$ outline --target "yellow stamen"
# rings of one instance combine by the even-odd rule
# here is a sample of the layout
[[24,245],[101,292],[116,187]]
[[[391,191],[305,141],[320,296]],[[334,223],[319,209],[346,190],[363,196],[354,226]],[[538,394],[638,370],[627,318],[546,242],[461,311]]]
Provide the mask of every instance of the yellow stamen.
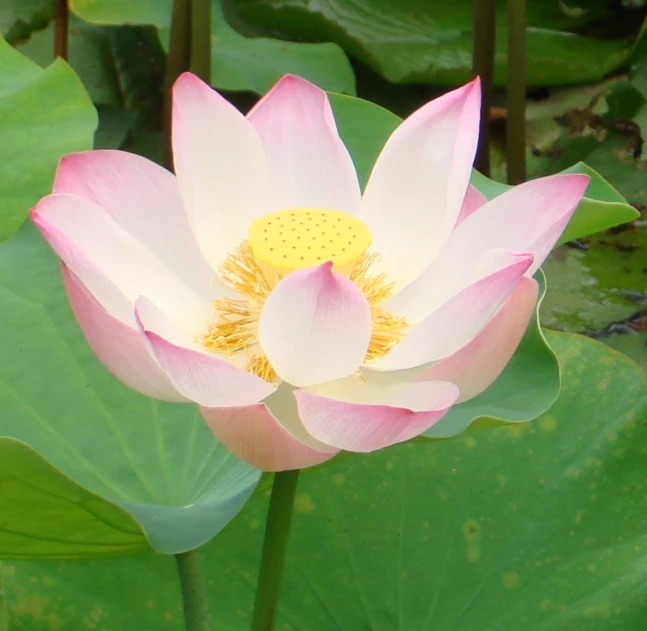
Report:
[[372,275],[369,272],[371,266],[377,259],[379,255],[375,253],[371,253],[364,256],[356,265],[349,277],[364,294],[371,308],[372,322],[372,332],[365,360],[369,362],[383,356],[401,340],[408,325],[407,319],[392,313],[378,306],[392,295],[394,283],[389,283],[385,273],[380,273]]
[[401,340],[408,325],[406,319],[391,313],[379,306],[392,295],[393,286],[383,273],[370,274],[370,269],[379,255],[366,253],[372,239],[365,224],[350,216],[336,211],[317,209],[295,209],[266,216],[256,221],[249,230],[249,238],[227,257],[219,273],[222,283],[243,297],[238,300],[223,298],[216,300],[215,305],[218,316],[199,341],[207,350],[232,356],[244,351],[248,353],[247,370],[269,382],[276,377],[268,358],[258,348],[258,322],[264,302],[277,282],[290,272],[332,261],[334,271],[347,275],[364,294],[371,308],[372,320],[372,334],[366,356],[367,363],[383,356]]

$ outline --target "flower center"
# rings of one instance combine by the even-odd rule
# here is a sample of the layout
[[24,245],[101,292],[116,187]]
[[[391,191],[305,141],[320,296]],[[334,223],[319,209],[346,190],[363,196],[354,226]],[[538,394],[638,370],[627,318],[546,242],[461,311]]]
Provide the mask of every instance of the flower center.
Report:
[[359,220],[342,212],[326,209],[304,208],[295,208],[263,216],[254,222],[249,231],[248,242],[252,252],[272,286],[281,278],[295,270],[316,266],[324,262],[333,261],[333,271],[349,275],[368,250],[372,240],[368,228]]
[[383,273],[372,274],[370,268],[379,255],[367,252],[372,240],[368,228],[360,221],[341,212],[325,209],[298,208],[283,211],[264,216],[252,224],[247,239],[228,255],[219,272],[221,283],[238,294],[240,298],[220,298],[215,302],[216,318],[209,325],[206,332],[198,337],[198,342],[208,350],[233,356],[246,353],[245,369],[269,381],[275,379],[274,369],[258,344],[258,323],[264,302],[276,284],[290,272],[332,261],[334,271],[346,275],[362,292],[370,306],[372,317],[372,333],[365,360],[369,362],[386,354],[403,336],[408,324],[405,318],[389,312],[380,306],[392,294],[393,286]]

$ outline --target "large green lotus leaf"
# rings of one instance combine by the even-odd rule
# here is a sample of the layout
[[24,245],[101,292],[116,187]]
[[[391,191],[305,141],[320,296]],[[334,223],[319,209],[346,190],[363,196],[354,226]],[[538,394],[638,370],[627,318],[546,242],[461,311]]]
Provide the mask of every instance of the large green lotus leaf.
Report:
[[[364,62],[389,81],[396,83],[433,83],[445,85],[455,85],[467,81],[471,75],[474,0],[414,0],[357,2],[353,0],[320,0],[313,2],[298,0],[237,0],[236,8],[243,17],[256,24],[282,32],[292,37],[307,38],[313,41],[332,41],[341,45],[346,51]],[[593,39],[564,31],[605,14],[608,4],[607,0],[586,3],[586,8],[576,16],[563,10],[563,5],[553,0],[533,0],[527,3],[527,80],[529,85],[559,85],[588,83],[598,80],[625,63],[631,53],[630,42],[622,40]],[[497,2],[497,34],[494,81],[496,85],[503,85],[506,79],[507,65],[506,47],[508,38],[504,0]]]
[[[69,309],[59,277],[58,262],[33,226],[27,225],[0,249],[0,380],[0,434],[26,442],[80,487],[124,508],[141,524],[153,548],[169,554],[193,548],[210,539],[235,515],[255,487],[260,473],[238,460],[213,438],[194,405],[164,403],[141,396],[118,383],[100,364],[86,344]],[[30,501],[15,506],[29,516]],[[49,531],[49,522],[40,521],[43,537]],[[32,554],[39,554],[38,542],[34,541]]]
[[64,557],[112,557],[146,551],[149,547],[145,536],[138,524],[124,510],[78,486],[55,469],[25,444],[10,438],[0,438],[0,558]]
[[4,39],[0,38],[0,200],[0,243],[12,235],[26,218],[29,209],[39,198],[50,190],[56,165],[63,154],[92,148],[93,133],[97,123],[96,113],[79,79],[64,61],[58,60],[44,70],[16,51]]
[[[352,155],[358,170],[362,183],[366,182],[376,158],[387,139],[400,122],[400,118],[380,106],[354,97],[332,94],[331,100],[340,132]],[[617,191],[597,173],[581,162],[559,173],[583,173],[589,175],[591,179],[584,198],[567,227],[560,242],[565,242],[585,236],[634,219],[638,216],[637,211],[627,203]],[[509,189],[508,185],[493,181],[474,170],[471,183],[490,199]]]
[[[354,75],[348,59],[340,47],[332,43],[312,44],[288,42],[267,38],[249,38],[240,34],[228,24],[222,13],[220,0],[214,0],[212,15],[212,65],[211,84],[217,88],[227,90],[248,90],[263,94],[284,74],[289,73],[300,75],[327,89],[349,94],[355,94]],[[104,24],[152,24],[159,27],[162,40],[167,41],[171,15],[172,0],[70,0],[71,9],[84,20]]]
[[[647,615],[647,533],[645,526],[647,435],[647,375],[629,359],[592,340],[570,334],[549,333],[549,341],[557,353],[565,377],[563,389],[554,407],[536,421],[438,441],[414,442],[369,455],[340,458],[301,477],[277,628],[286,631],[392,630],[495,631],[638,631]],[[4,575],[13,631],[52,631],[63,628],[82,628],[82,620],[91,619],[97,628],[181,631],[179,594],[171,560],[149,554],[134,558],[60,564],[24,561],[7,563]],[[268,495],[255,495],[238,518],[202,550],[215,628],[230,631],[249,628]]]

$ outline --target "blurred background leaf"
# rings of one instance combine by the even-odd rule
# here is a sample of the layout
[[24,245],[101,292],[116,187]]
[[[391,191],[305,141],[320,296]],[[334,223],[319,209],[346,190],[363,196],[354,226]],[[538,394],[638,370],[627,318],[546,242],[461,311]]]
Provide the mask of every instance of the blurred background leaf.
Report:
[[[399,2],[380,0],[363,3],[352,0],[316,0],[308,3],[297,0],[236,0],[236,9],[245,19],[289,36],[312,41],[333,41],[341,45],[349,54],[365,63],[389,81],[396,83],[432,83],[444,85],[456,85],[466,82],[471,76],[472,52],[473,0],[403,0]],[[610,38],[595,38],[585,33],[587,29],[594,31],[597,23],[617,14],[611,11],[614,3],[609,0],[591,0],[579,11],[565,10],[566,4],[555,0],[534,0],[528,3],[527,60],[527,80],[529,86],[577,84],[598,80],[627,61],[631,54],[633,41],[624,22],[620,22]],[[507,31],[505,1],[499,0],[497,6],[497,33],[495,85],[503,85],[505,81]]]
[[[240,90],[264,93],[284,74],[291,73],[305,77],[325,89],[350,94],[355,94],[354,75],[344,52],[336,45],[331,43],[315,44],[292,43],[264,37],[246,37],[230,26],[223,13],[220,0],[214,0],[212,11],[212,85],[219,89],[235,91]],[[171,16],[171,0],[71,0],[70,6],[77,15],[87,21],[102,24],[151,24],[159,27],[162,40],[166,46]]]

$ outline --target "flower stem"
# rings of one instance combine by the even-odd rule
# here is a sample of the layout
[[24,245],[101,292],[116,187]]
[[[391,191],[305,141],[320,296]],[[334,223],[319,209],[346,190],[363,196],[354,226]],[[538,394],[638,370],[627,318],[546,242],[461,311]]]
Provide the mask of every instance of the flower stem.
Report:
[[472,67],[474,76],[480,76],[481,80],[482,93],[479,141],[475,164],[476,169],[486,176],[490,175],[490,166],[489,151],[490,147],[489,132],[489,114],[493,82],[496,26],[495,17],[495,0],[474,0],[473,53],[473,62]]
[[191,5],[189,0],[174,0],[173,5],[170,33],[169,50],[166,63],[164,117],[164,163],[171,171],[173,167],[172,158],[171,136],[172,86],[179,75],[189,69],[191,52],[190,13]]
[[54,49],[54,56],[67,60],[68,54],[68,36],[69,14],[68,0],[56,0],[55,36]]
[[299,471],[295,470],[275,473],[267,519],[252,622],[251,631],[272,631],[276,615],[285,561],[285,556],[288,540]]
[[192,0],[191,15],[191,71],[207,83],[210,83],[211,73],[211,0]]
[[184,553],[176,554],[176,559],[182,594],[184,610],[185,625],[186,631],[211,631],[211,625],[209,616],[204,578],[200,566],[200,555],[198,550],[192,550]]
[[2,582],[2,577],[1,573],[2,567],[0,564],[0,631],[8,631],[8,614],[6,604],[6,599],[4,589]]
[[507,108],[507,126],[506,130],[507,140],[506,152],[507,166],[507,179],[509,184],[518,184],[526,180],[525,136],[526,78],[526,0],[507,0],[508,47]]

